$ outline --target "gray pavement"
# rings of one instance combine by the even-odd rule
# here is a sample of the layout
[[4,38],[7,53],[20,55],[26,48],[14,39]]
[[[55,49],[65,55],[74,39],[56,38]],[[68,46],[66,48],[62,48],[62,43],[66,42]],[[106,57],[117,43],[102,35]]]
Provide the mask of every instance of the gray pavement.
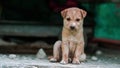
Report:
[[73,64],[69,63],[70,64],[63,65],[58,62],[57,63],[53,63],[49,62],[47,58],[45,59],[40,59],[36,58],[36,55],[26,54],[16,54],[16,57],[12,58],[9,58],[9,54],[0,54],[0,68],[120,68],[120,55],[119,51],[111,50],[102,50],[101,49],[102,53],[101,55],[93,55],[95,56],[99,59],[95,60],[92,60],[91,57],[93,56],[89,55],[87,57],[87,61],[82,63],[78,65]]

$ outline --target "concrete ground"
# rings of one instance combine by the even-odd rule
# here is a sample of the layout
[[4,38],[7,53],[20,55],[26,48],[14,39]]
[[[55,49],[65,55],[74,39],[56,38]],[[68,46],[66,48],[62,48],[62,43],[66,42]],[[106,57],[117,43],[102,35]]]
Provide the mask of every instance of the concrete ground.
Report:
[[102,49],[101,52],[102,50],[102,54],[100,55],[94,55],[96,58],[97,56],[97,60],[92,60],[91,58],[93,55],[88,55],[87,57],[87,61],[82,63],[78,65],[73,64],[69,63],[70,64],[63,65],[59,63],[52,63],[47,60],[49,59],[40,59],[36,58],[36,55],[26,54],[21,54],[23,55],[18,54],[17,53],[15,58],[9,58],[9,54],[0,54],[0,68],[120,68],[120,55],[119,51],[107,49]]

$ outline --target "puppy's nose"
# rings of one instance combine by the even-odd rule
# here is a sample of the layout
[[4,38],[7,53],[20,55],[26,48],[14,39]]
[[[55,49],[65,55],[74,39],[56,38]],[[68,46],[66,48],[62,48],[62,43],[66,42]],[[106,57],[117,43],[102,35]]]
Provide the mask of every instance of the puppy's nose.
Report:
[[70,30],[71,28],[72,30],[76,28],[74,26],[70,26]]

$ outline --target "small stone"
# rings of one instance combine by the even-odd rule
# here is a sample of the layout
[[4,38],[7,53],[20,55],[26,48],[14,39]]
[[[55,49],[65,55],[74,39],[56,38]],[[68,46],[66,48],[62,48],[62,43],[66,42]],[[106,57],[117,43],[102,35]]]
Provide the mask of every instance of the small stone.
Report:
[[93,56],[92,55],[91,60],[96,61],[99,59],[95,56]]
[[102,53],[102,51],[98,50],[97,52],[96,50],[96,55],[101,55]]
[[10,54],[9,57],[11,59],[15,59],[17,56],[14,54]]
[[37,58],[42,59],[47,57],[47,56],[43,49],[41,48],[38,52],[36,56]]

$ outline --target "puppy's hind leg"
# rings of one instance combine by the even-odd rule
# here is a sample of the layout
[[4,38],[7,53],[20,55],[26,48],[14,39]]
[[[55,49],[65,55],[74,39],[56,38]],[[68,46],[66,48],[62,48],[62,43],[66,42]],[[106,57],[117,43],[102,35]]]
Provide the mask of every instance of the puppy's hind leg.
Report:
[[56,61],[60,60],[60,56],[61,48],[62,41],[58,40],[60,41],[56,41],[53,48],[53,58],[50,59],[51,62],[58,62]]
[[86,54],[84,53],[82,53],[79,59],[80,61],[81,62],[87,61],[86,60]]

